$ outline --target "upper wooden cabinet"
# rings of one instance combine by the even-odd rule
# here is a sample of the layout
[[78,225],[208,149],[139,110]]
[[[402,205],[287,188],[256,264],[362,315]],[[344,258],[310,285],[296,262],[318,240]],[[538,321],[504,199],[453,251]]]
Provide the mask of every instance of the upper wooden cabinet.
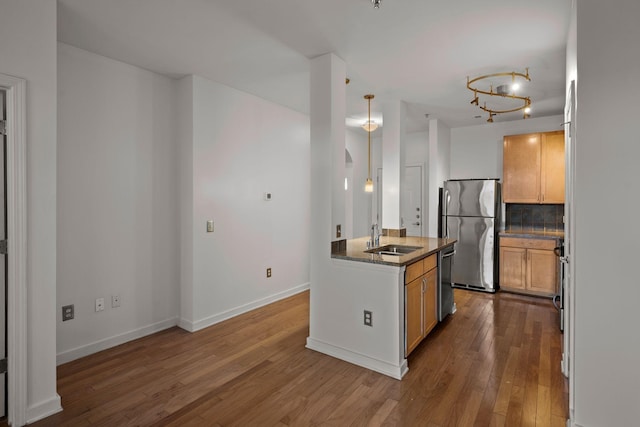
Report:
[[503,165],[503,202],[508,203],[533,203],[560,204],[564,203],[565,171],[564,148],[564,131],[504,136]]

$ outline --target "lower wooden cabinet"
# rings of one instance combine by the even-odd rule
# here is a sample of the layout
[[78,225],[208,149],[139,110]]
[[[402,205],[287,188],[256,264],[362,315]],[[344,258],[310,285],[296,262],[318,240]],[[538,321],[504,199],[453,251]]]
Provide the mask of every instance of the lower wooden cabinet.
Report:
[[558,259],[553,251],[556,244],[555,240],[501,237],[500,242],[500,287],[505,290],[512,290],[537,295],[551,296],[557,294],[558,266]]
[[405,356],[409,355],[417,346],[437,324],[437,262],[436,253],[407,267],[405,275]]

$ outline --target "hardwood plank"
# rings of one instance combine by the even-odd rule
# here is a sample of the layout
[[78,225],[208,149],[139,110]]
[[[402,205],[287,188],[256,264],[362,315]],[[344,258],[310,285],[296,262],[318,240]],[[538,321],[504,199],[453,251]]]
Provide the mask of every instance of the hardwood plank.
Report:
[[409,373],[400,381],[304,348],[308,330],[308,292],[297,295],[194,333],[172,328],[58,367],[58,389],[65,411],[32,424],[38,426],[134,425],[145,426],[209,426],[232,425],[297,426],[315,425],[388,426],[480,426],[563,425],[568,413],[568,385],[560,370],[562,337],[556,323],[557,313],[549,300],[499,292],[494,295],[455,289],[458,311],[437,325],[409,357]]

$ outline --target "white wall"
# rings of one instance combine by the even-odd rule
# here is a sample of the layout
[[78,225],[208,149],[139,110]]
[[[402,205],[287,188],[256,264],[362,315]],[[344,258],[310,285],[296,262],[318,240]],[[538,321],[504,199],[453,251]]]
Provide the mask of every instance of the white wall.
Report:
[[[178,170],[176,141],[174,80],[64,44],[58,44],[58,240],[57,305],[75,304],[75,320],[63,322],[57,315],[57,341],[58,363],[65,362],[176,324],[178,312],[179,250],[178,229]],[[94,304],[97,297],[105,298],[105,311],[95,313]],[[111,295],[120,295],[120,308],[111,308]]]
[[574,258],[576,273],[575,351],[574,356],[575,390],[575,424],[582,426],[623,426],[638,425],[640,418],[640,368],[640,341],[637,324],[637,306],[640,299],[637,260],[640,249],[640,240],[638,182],[640,182],[638,124],[640,89],[636,81],[640,75],[640,57],[638,53],[640,3],[636,0],[619,0],[613,5],[596,1],[577,1],[577,90],[576,126],[575,228]]
[[[353,180],[350,184],[353,197],[352,216],[352,227],[350,235],[342,236],[347,238],[362,237],[368,235],[369,231],[373,196],[372,193],[365,193],[364,187],[367,176],[368,168],[368,144],[366,135],[358,131],[347,129],[345,139],[345,144],[347,149],[351,155],[353,162]],[[375,171],[372,163],[372,176],[375,185]]]
[[60,409],[60,401],[56,392],[55,343],[56,293],[56,79],[56,2],[47,2],[35,0],[3,0],[0,14],[0,72],[27,80],[27,130],[27,301],[27,420],[34,420]]
[[[180,93],[178,99],[193,98],[192,117],[193,135],[181,136],[181,145],[191,144],[191,170],[180,171],[184,186],[192,181],[192,197],[181,195],[181,201],[193,207],[181,212],[193,218],[181,218],[181,233],[186,235],[184,242],[192,242],[192,248],[183,248],[182,269],[192,269],[191,277],[183,273],[181,286],[182,296],[190,299],[193,313],[183,313],[179,324],[187,330],[196,330],[252,308],[307,288],[309,279],[310,174],[309,118],[299,113],[220,84],[195,76],[191,76],[179,85],[179,92],[191,91],[191,95]],[[206,233],[206,220],[214,220],[214,233]],[[264,192],[272,192],[272,201],[264,201]],[[266,267],[272,267],[273,277],[266,278]]]
[[438,126],[438,138],[437,142],[438,148],[438,160],[437,158],[438,170],[437,177],[438,187],[441,187],[443,182],[449,179],[451,168],[451,129],[445,126],[441,121]]
[[503,136],[508,135],[547,131],[561,130],[564,120],[562,115],[534,118],[506,122],[485,123],[481,125],[456,128],[451,129],[451,140],[450,179],[489,178],[502,178],[502,168]]
[[443,181],[449,178],[451,153],[451,130],[441,121],[437,119],[429,119],[429,145],[428,178],[427,182],[428,188],[428,202],[427,200],[428,224],[427,235],[431,237],[438,237],[438,231],[439,188],[443,185]]

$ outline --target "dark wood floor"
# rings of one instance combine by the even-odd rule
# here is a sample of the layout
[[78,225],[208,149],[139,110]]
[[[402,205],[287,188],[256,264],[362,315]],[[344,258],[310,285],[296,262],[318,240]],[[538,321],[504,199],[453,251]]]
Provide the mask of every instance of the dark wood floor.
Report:
[[139,425],[170,426],[303,426],[312,425],[345,426],[385,425],[406,426],[564,426],[567,415],[567,384],[560,372],[561,338],[556,322],[557,314],[550,301],[504,293],[492,295],[456,289],[457,312],[439,325],[409,358],[409,371],[401,382],[304,348],[308,332],[308,291],[195,333],[174,328],[62,365],[58,369],[58,390],[65,411],[33,424],[37,426]]

